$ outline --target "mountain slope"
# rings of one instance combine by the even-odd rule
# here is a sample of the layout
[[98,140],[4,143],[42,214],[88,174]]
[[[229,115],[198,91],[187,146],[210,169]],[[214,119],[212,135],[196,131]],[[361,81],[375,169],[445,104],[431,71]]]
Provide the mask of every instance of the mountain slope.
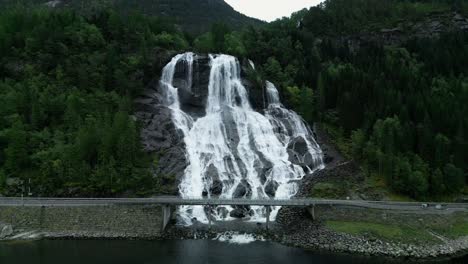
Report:
[[240,13],[235,10],[223,0],[140,0],[136,1],[126,0],[57,0],[53,1],[43,0],[2,0],[0,3],[0,8],[20,3],[26,5],[32,5],[37,4],[47,6],[53,8],[72,8],[82,14],[91,15],[103,9],[111,8],[120,13],[130,13],[134,11],[138,11],[148,15],[154,15],[174,20],[176,24],[180,25],[183,30],[195,34],[199,34],[208,31],[213,23],[219,22],[223,22],[235,29],[248,25],[260,25],[264,23],[260,20],[248,17]]

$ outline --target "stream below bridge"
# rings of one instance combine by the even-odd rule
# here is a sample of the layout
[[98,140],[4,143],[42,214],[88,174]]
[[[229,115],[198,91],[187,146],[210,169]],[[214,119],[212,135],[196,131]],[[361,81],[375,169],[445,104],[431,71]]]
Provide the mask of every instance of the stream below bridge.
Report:
[[[214,264],[221,263],[225,264],[244,263],[254,264],[311,263],[317,264],[326,263],[349,263],[353,264],[368,263],[403,263],[400,261],[391,261],[381,258],[370,258],[346,255],[324,254],[283,246],[275,243],[258,241],[249,241],[244,238],[238,241],[203,240],[176,240],[154,241],[129,241],[107,240],[52,240],[32,241],[0,242],[0,263],[17,264],[28,264],[32,263],[39,264],[79,264],[83,263],[90,264],[154,264],[159,263],[170,264],[174,263],[181,264]],[[468,256],[461,258],[438,263],[468,263]]]

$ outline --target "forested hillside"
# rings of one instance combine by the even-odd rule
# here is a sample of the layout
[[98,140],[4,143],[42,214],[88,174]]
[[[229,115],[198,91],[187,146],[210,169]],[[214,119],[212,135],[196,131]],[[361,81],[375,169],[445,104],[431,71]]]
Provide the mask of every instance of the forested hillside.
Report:
[[66,9],[73,10],[87,17],[91,17],[107,9],[113,9],[118,13],[125,16],[134,13],[140,13],[151,16],[157,16],[168,20],[180,26],[182,30],[193,35],[199,34],[210,30],[212,24],[218,22],[224,22],[234,27],[240,28],[249,25],[261,25],[265,22],[252,18],[248,17],[236,11],[230,6],[222,0],[140,0],[136,1],[122,0],[57,0],[53,1],[47,0],[0,0],[0,7],[20,5],[27,7],[36,6],[48,7],[54,9]]
[[[360,162],[365,172],[385,179],[387,185],[396,191],[420,199],[434,198],[462,192],[465,187],[468,158],[467,130],[468,126],[468,63],[468,20],[462,15],[467,13],[468,5],[463,1],[330,0],[318,6],[296,13],[289,19],[277,20],[264,29],[248,29],[241,32],[231,32],[219,26],[194,41],[195,48],[204,51],[214,50],[244,56],[261,63],[258,67],[263,74],[256,79],[267,79],[279,84],[288,102],[310,122],[317,121],[332,135],[343,153]],[[398,32],[389,39],[387,32]]]
[[317,122],[331,135],[342,152],[359,163],[366,175],[380,178],[394,191],[418,199],[449,199],[467,191],[468,137],[468,3],[456,0],[328,0],[319,6],[296,13],[291,18],[279,20],[259,28],[253,27],[241,28],[230,19],[214,24],[210,31],[191,40],[169,21],[133,13],[124,15],[115,11],[97,11],[91,16],[83,16],[68,10],[21,9],[5,10],[0,14],[0,156],[0,190],[7,178],[32,179],[40,195],[112,195],[138,191],[142,194],[159,191],[160,183],[151,177],[150,168],[156,161],[142,152],[138,137],[138,128],[132,117],[132,100],[147,83],[150,60],[154,59],[156,48],[175,51],[222,52],[253,60],[259,71],[248,76],[262,90],[263,80],[269,80],[276,83],[284,100],[309,122]]
[[[23,181],[25,187],[31,187],[34,195],[72,196],[76,195],[107,196],[119,193],[145,194],[149,191],[156,192],[159,186],[149,171],[154,158],[142,152],[137,124],[132,118],[132,100],[145,85],[145,70],[152,79],[154,71],[146,66],[156,57],[154,52],[157,47],[180,51],[188,49],[189,45],[181,33],[171,24],[167,24],[158,19],[135,15],[123,17],[113,12],[103,12],[91,19],[86,19],[69,11],[54,12],[45,10],[20,9],[1,12],[0,20],[0,190],[5,187],[6,177]],[[20,190],[9,187],[5,194],[19,195]],[[23,186],[17,183],[10,185],[17,188]]]
[[[328,0],[319,6],[296,13],[291,18],[275,21],[264,29],[249,29],[237,34],[241,40],[233,50],[231,38],[226,38],[224,46],[209,40],[223,35],[215,31],[196,40],[194,45],[203,50],[218,49],[248,57],[264,64],[257,66],[263,74],[262,78],[271,80],[280,85],[283,94],[292,106],[311,122],[318,121],[333,135],[337,144],[344,153],[360,162],[366,174],[384,178],[388,186],[398,192],[420,199],[434,198],[466,191],[466,181],[468,158],[468,63],[468,20],[462,16],[467,13],[468,5],[463,1],[332,0]],[[387,32],[387,27],[397,27],[396,45],[388,45],[388,37],[374,37],[366,39],[369,35]],[[422,35],[413,35],[412,29],[414,25],[421,27]],[[357,44],[347,40],[351,36],[361,35]],[[430,25],[444,25],[434,29]],[[447,22],[439,17],[450,17]]]

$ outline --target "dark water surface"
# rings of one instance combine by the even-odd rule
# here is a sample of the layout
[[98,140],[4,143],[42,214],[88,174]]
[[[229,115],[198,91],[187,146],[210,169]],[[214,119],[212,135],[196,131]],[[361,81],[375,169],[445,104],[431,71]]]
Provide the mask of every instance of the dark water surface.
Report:
[[[201,264],[232,264],[236,263],[249,264],[312,263],[316,264],[327,263],[401,263],[403,261],[391,262],[381,258],[365,258],[356,256],[321,254],[283,246],[278,244],[267,242],[255,242],[248,244],[239,245],[209,240],[153,241],[117,241],[95,240],[44,240],[46,241],[23,242],[0,242],[0,264],[108,264],[154,264],[158,263],[170,264],[174,263]],[[459,259],[441,263],[468,263],[468,257]]]

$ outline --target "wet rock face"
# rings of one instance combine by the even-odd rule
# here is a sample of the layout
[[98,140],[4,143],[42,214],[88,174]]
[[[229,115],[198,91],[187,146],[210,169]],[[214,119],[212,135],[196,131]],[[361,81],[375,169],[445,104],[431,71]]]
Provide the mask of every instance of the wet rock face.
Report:
[[314,160],[312,156],[308,150],[308,146],[306,140],[301,136],[302,137],[297,137],[295,138],[289,143],[288,148],[289,161],[294,164],[297,165],[304,167],[308,167],[306,166],[312,167],[314,164]]
[[251,196],[252,194],[252,190],[250,185],[246,180],[242,180],[237,186],[234,192],[233,197],[234,198],[246,198]]
[[279,185],[276,181],[272,180],[268,182],[265,188],[265,192],[269,197],[274,198],[277,190],[279,186]]
[[237,206],[230,212],[230,216],[234,218],[243,218],[248,216],[251,215],[251,211],[249,206]]
[[3,239],[8,237],[12,235],[13,235],[13,227],[10,225],[3,225],[3,227],[0,223],[0,239]]
[[[173,82],[174,87],[178,88],[180,103],[183,111],[195,117],[205,116],[205,108],[208,95],[208,88],[210,76],[210,58],[206,55],[195,55],[193,63],[193,73],[191,78],[186,77],[192,73],[187,69],[189,68],[186,61],[181,61],[177,64]],[[190,79],[192,83],[188,83],[188,79]]]
[[[155,154],[158,158],[158,162],[159,166],[155,167],[153,172],[155,175],[174,176],[178,179],[182,176],[187,165],[187,161],[185,155],[185,146],[181,132],[177,129],[172,121],[172,115],[171,110],[164,105],[164,95],[159,92],[159,76],[156,76],[142,93],[139,98],[134,101],[136,111],[134,115],[140,123],[142,128],[140,136],[144,151]],[[168,53],[165,60],[159,58],[153,63],[157,66],[153,66],[160,72],[163,67],[162,65],[167,63],[174,54]]]
[[468,33],[468,19],[459,13],[453,12],[454,13],[432,14],[421,20],[416,22],[408,21],[403,21],[401,22],[393,28],[387,28],[374,32],[362,33],[355,35],[341,37],[338,41],[338,43],[347,45],[353,53],[359,51],[361,47],[364,47],[372,43],[380,43],[383,45],[390,45],[397,46],[412,39],[423,39],[427,38],[430,39],[437,38],[441,35],[448,32],[463,31]]
[[[139,98],[135,100],[136,111],[135,116],[142,125],[141,138],[143,147],[146,152],[157,154],[158,160],[158,165],[154,170],[155,175],[175,176],[177,180],[177,186],[183,176],[188,164],[185,151],[185,145],[182,132],[177,129],[172,119],[172,112],[166,105],[164,101],[165,96],[159,86],[160,76],[155,76]],[[209,56],[197,54],[194,58],[192,71],[190,73],[188,62],[181,60],[176,66],[173,81],[173,86],[178,88],[179,98],[182,110],[196,119],[205,115],[209,86],[211,63]],[[252,70],[248,62],[243,62],[241,69],[242,81],[249,93],[249,99],[263,106],[263,97],[261,93],[251,92],[253,85],[246,78],[246,70]],[[217,170],[212,168],[209,174],[212,180],[212,184],[206,192],[216,196],[222,193],[224,183],[220,180]],[[174,54],[169,52],[159,54],[165,58],[158,57],[150,68],[159,74],[164,66],[170,61]],[[238,145],[239,139],[234,126],[226,126],[226,132],[232,145]],[[251,187],[241,182],[236,193],[238,197],[251,195]],[[232,116],[226,111],[225,120],[232,120]],[[232,161],[225,160],[229,167]],[[246,168],[240,168],[243,172]]]
[[144,151],[157,154],[159,157],[158,165],[155,169],[154,173],[158,175],[175,176],[177,179],[181,177],[187,165],[187,161],[185,157],[185,145],[183,142],[181,132],[177,130],[171,119],[172,112],[166,107],[162,105],[161,97],[156,91],[156,84],[153,82],[151,86],[145,91],[140,98],[135,101],[137,110],[135,116],[142,125],[141,133],[140,135]]
[[214,165],[210,165],[208,169],[207,170],[207,178],[208,176],[210,180],[211,178],[212,183],[209,190],[210,194],[213,195],[217,196],[221,195],[223,188],[223,184],[219,177],[218,171]]

